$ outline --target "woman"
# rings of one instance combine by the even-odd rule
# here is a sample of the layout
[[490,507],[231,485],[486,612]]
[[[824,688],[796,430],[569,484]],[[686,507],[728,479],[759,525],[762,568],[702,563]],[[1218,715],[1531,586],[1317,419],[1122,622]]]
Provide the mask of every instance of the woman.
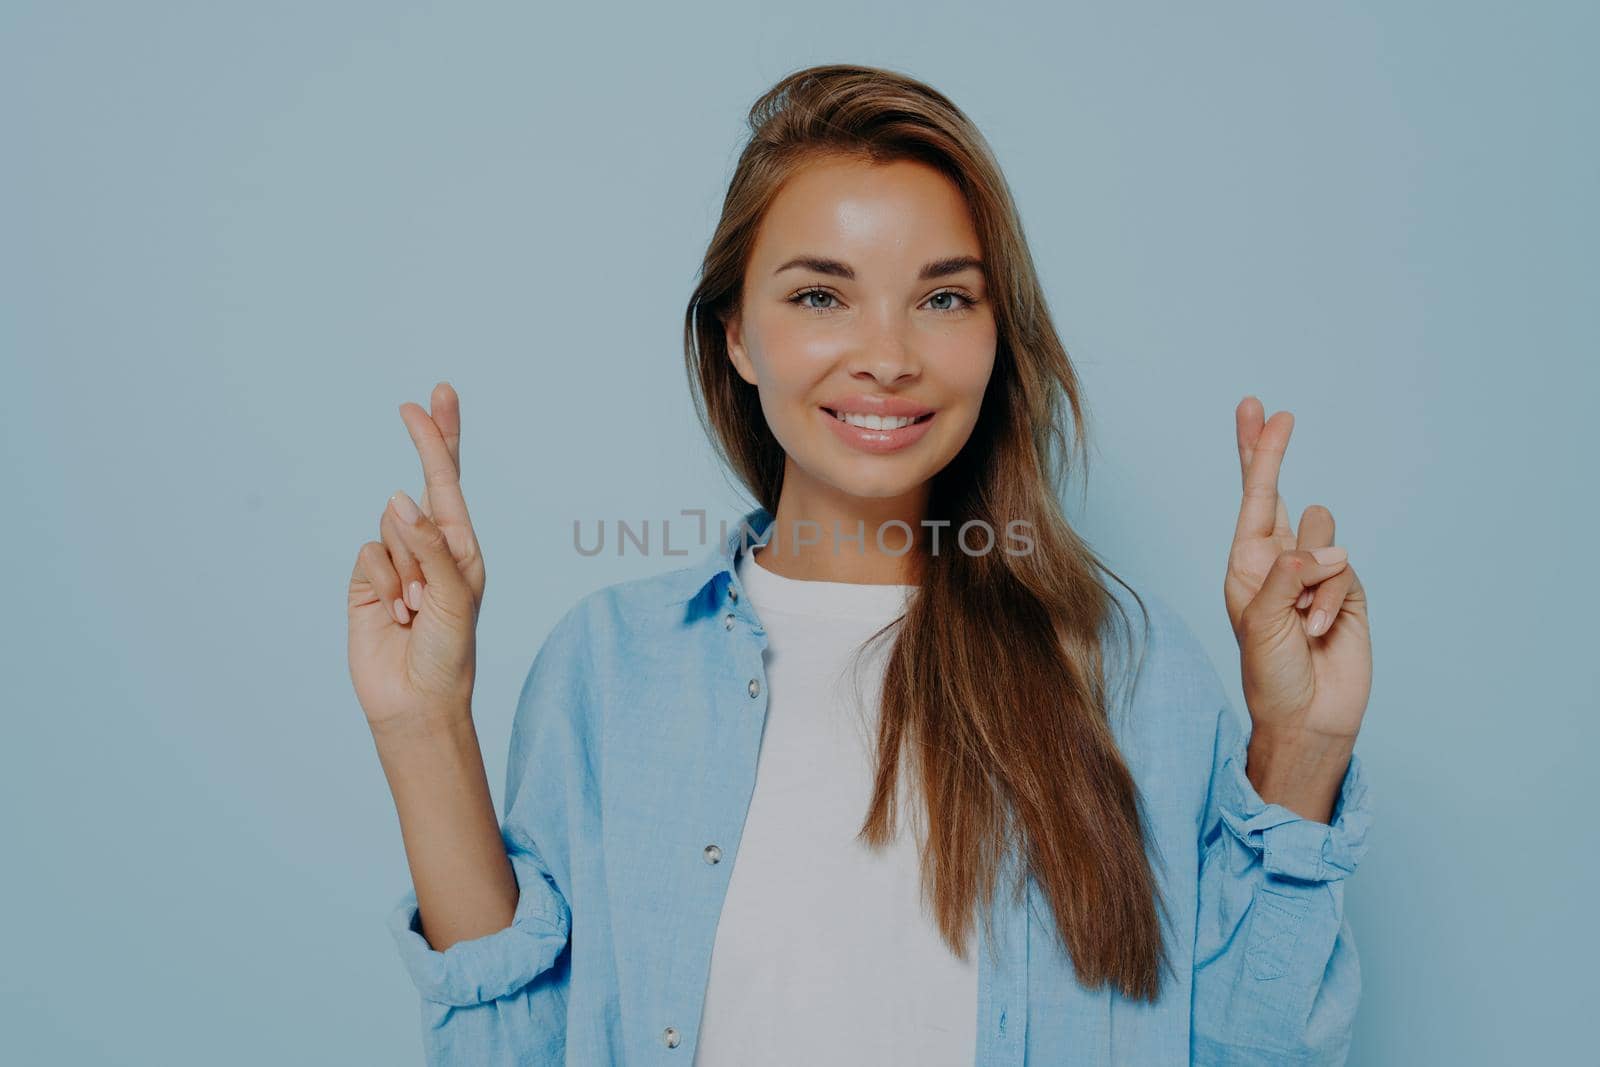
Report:
[[981,135],[945,96],[896,72],[838,64],[792,73],[762,97],[687,313],[685,347],[693,392],[712,441],[760,504],[691,565],[601,589],[579,600],[547,636],[523,685],[510,744],[504,822],[497,824],[471,719],[475,623],[485,572],[459,485],[457,396],[441,382],[429,411],[402,405],[428,484],[420,508],[398,492],[357,560],[349,600],[351,672],[397,805],[414,886],[394,915],[393,932],[420,991],[430,1063],[1342,1063],[1360,986],[1341,890],[1363,851],[1369,809],[1353,744],[1368,700],[1371,662],[1365,599],[1324,507],[1310,506],[1292,531],[1275,484],[1293,420],[1246,397],[1235,412],[1245,492],[1224,583],[1252,725],[1247,741],[1193,632],[1157,597],[1119,590],[1058,508],[1068,413],[1077,452],[1083,445],[1080,385],[1051,323],[1007,186]]

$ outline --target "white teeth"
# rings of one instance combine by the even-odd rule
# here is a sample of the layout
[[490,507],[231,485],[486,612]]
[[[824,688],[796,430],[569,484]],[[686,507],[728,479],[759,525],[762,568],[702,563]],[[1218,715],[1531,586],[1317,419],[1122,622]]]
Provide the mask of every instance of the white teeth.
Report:
[[859,427],[877,430],[891,430],[901,428],[912,424],[916,419],[908,417],[891,417],[868,414],[846,413],[835,413],[835,417],[848,424]]

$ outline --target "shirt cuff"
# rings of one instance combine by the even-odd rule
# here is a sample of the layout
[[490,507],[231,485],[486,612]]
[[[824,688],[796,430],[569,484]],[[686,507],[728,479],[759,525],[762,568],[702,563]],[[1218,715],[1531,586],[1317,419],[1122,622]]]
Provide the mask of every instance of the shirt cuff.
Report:
[[391,912],[387,924],[418,992],[424,999],[455,1006],[468,1006],[488,1002],[515,992],[552,967],[569,940],[570,914],[562,896],[544,876],[541,867],[526,853],[513,853],[511,857],[520,888],[519,902],[510,927],[478,938],[456,942],[442,952],[433,949],[419,931],[419,911],[414,889],[407,892]]
[[1280,804],[1264,802],[1245,773],[1245,752],[1240,750],[1228,755],[1221,779],[1220,817],[1230,832],[1248,848],[1259,854],[1264,870],[1270,874],[1311,882],[1337,881],[1353,873],[1367,849],[1367,834],[1372,818],[1366,775],[1359,757],[1352,753],[1330,824],[1308,820]]

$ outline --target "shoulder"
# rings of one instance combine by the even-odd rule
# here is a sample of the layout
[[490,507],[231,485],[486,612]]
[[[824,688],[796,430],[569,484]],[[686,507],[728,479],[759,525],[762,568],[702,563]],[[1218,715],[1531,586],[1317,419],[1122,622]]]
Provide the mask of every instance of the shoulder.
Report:
[[704,577],[701,568],[686,566],[653,574],[613,582],[596,588],[578,598],[557,623],[557,627],[617,632],[642,628],[657,632],[664,626],[680,625],[686,617],[690,600]]
[[1112,627],[1106,642],[1108,673],[1122,698],[1131,700],[1130,714],[1140,721],[1172,724],[1174,717],[1205,727],[1227,703],[1225,686],[1195,623],[1166,596],[1135,584],[1133,592],[1112,579],[1108,589],[1122,612],[1113,609]]
[[575,665],[582,664],[592,669],[620,656],[636,662],[642,657],[672,653],[672,636],[682,632],[692,617],[692,597],[705,579],[702,567],[688,566],[605,584],[583,594],[567,606],[551,628],[537,657]]

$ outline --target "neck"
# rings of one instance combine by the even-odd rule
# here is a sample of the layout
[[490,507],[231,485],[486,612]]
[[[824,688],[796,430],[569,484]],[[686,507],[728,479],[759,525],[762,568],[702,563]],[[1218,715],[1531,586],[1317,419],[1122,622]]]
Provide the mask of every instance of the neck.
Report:
[[918,584],[929,534],[921,523],[926,514],[929,486],[925,485],[902,496],[877,498],[854,497],[821,487],[800,490],[793,478],[786,478],[766,544],[753,552],[764,569],[783,576],[803,580],[880,584]]

